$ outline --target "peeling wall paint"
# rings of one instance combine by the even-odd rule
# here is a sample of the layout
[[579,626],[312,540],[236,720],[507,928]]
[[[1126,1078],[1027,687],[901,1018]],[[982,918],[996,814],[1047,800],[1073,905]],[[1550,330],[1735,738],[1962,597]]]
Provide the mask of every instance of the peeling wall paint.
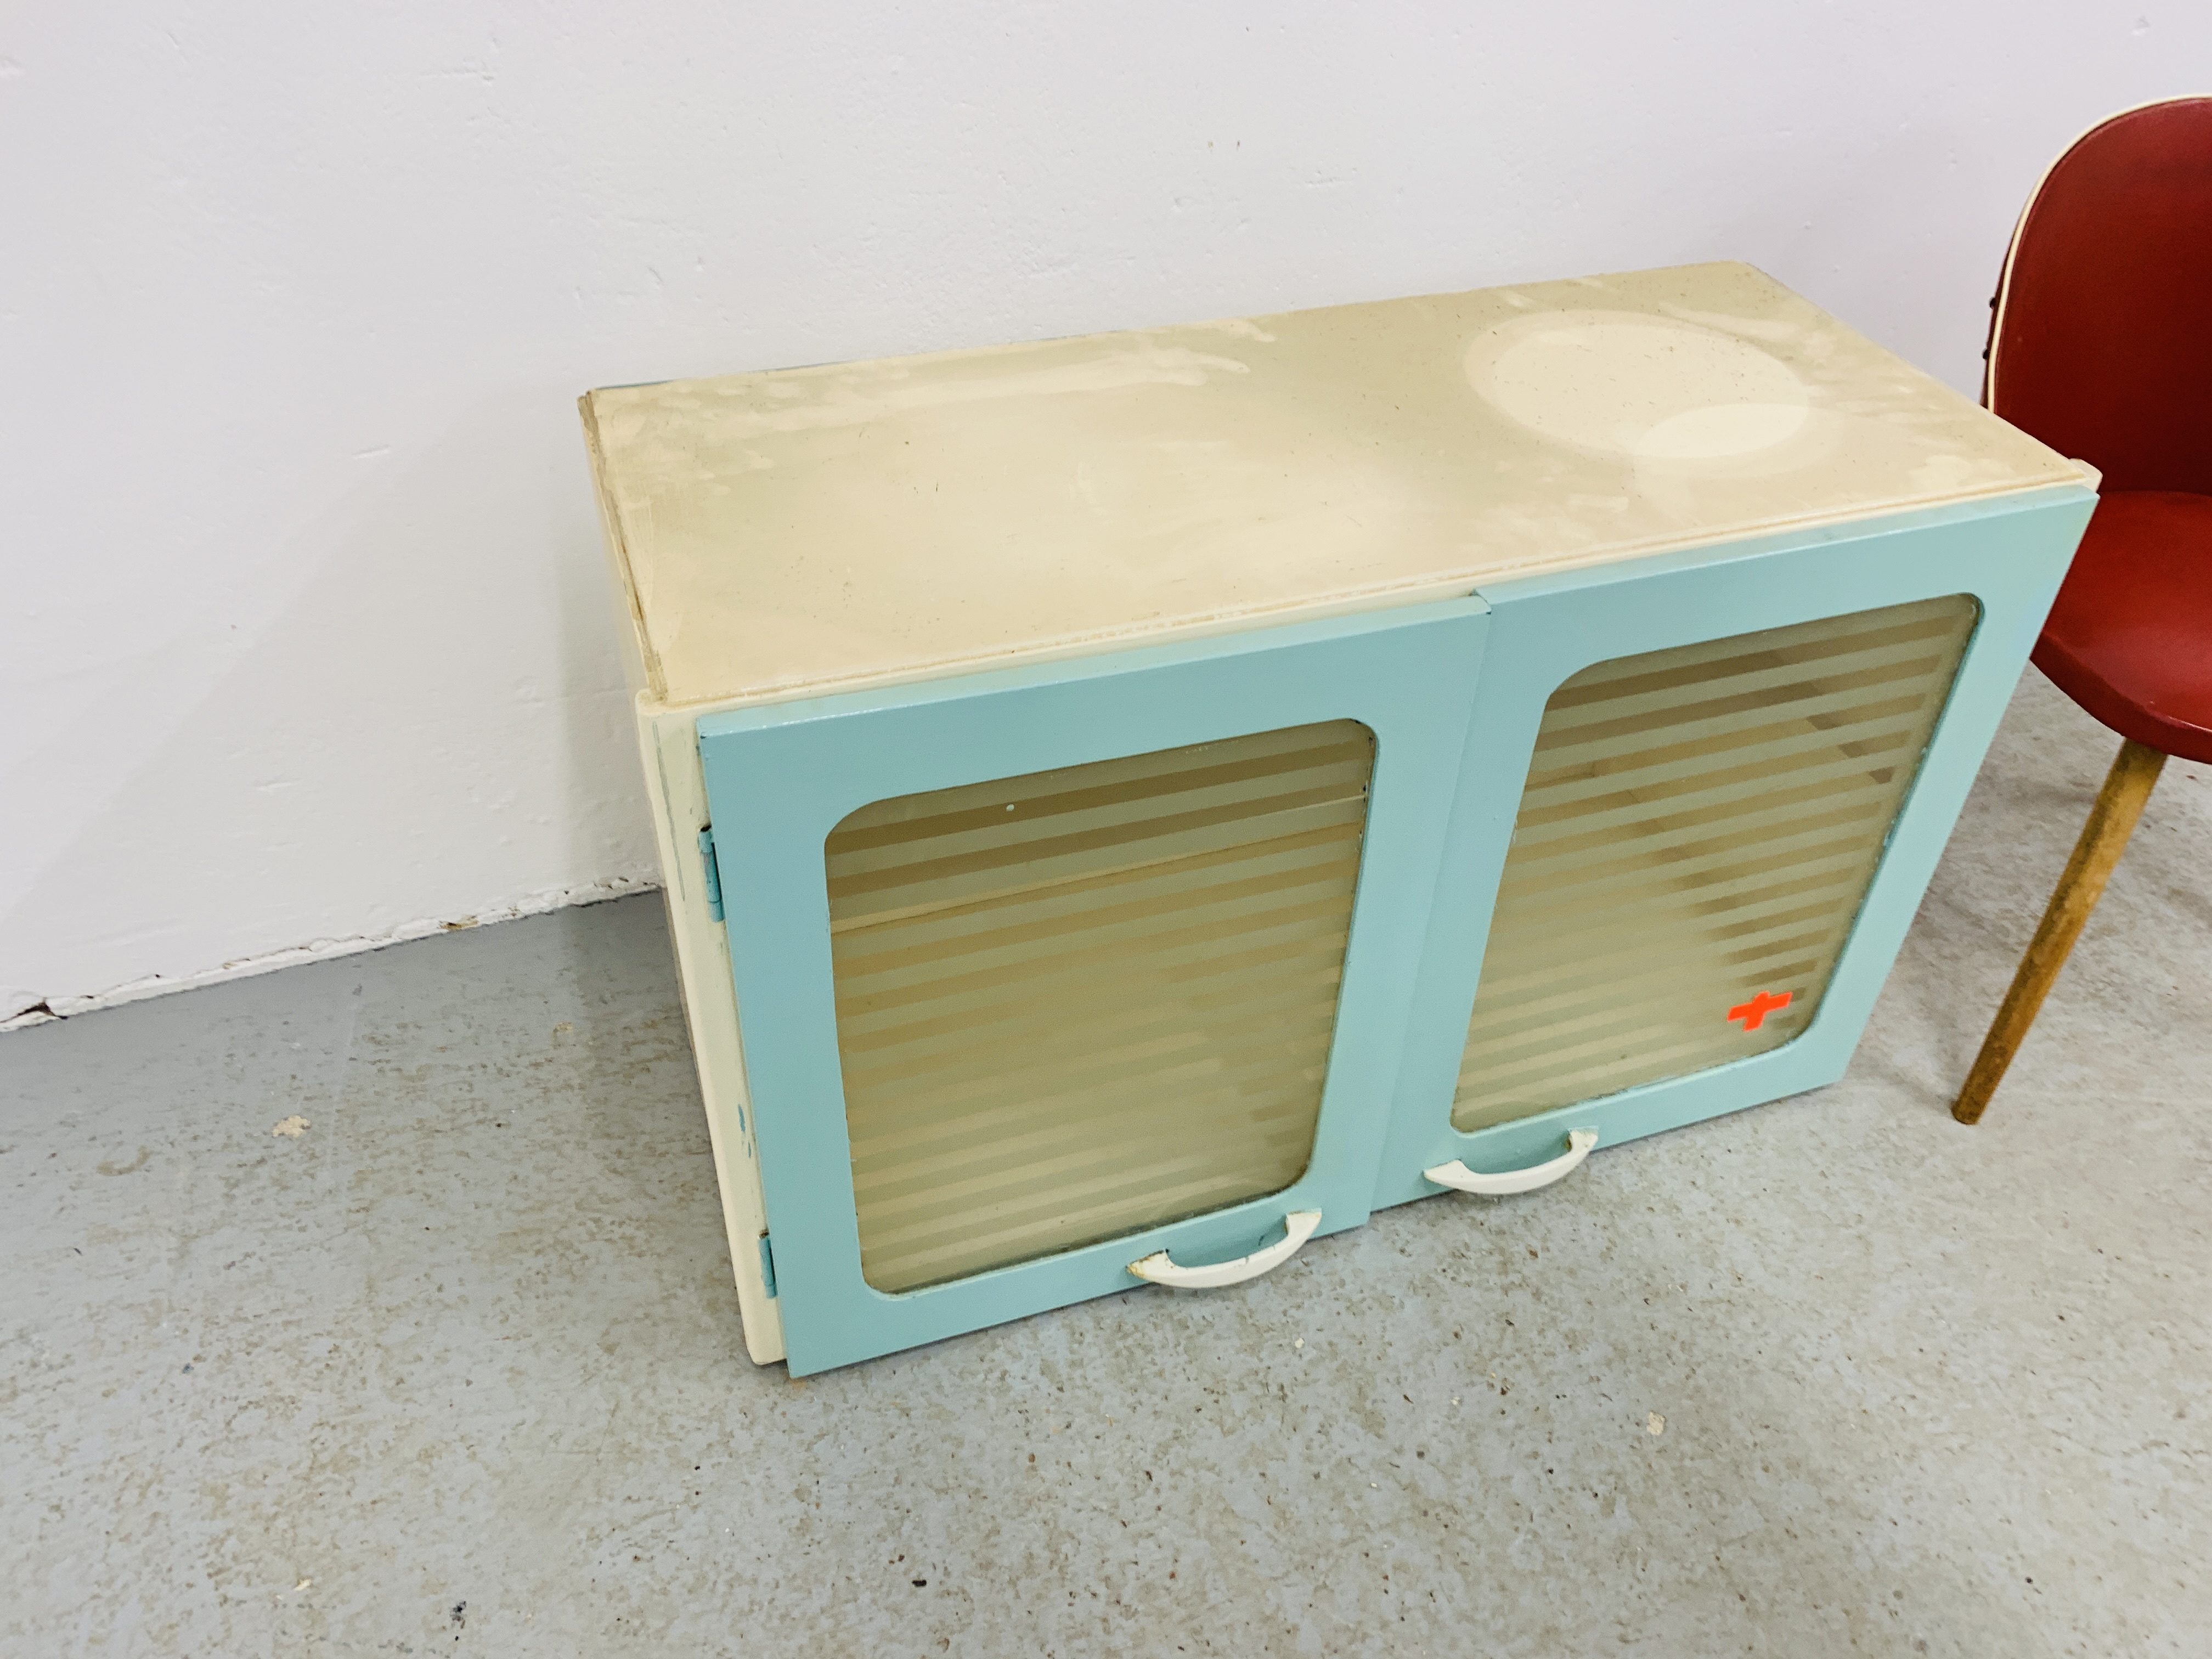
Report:
[[1746,258],[1959,387],[1972,386],[1990,287],[2019,201],[2055,149],[2102,112],[2171,91],[2212,54],[2212,13],[2003,4],[1714,5],[1691,21],[1621,3],[1498,12],[1282,5],[927,10],[669,5],[522,16],[483,0],[295,14],[220,0],[199,8],[22,9],[0,29],[0,214],[11,257],[0,265],[0,1017],[68,1012],[642,885],[655,875],[573,398],[592,386],[982,344],[1719,258]]

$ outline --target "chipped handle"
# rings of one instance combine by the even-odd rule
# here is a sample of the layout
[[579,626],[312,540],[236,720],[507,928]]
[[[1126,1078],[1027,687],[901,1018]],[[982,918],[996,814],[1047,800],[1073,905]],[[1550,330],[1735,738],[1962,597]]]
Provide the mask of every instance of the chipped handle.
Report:
[[1285,1218],[1285,1237],[1276,1243],[1246,1256],[1216,1264],[1187,1267],[1174,1263],[1167,1251],[1160,1251],[1129,1264],[1128,1273],[1152,1282],[1180,1288],[1210,1288],[1234,1284],[1260,1276],[1286,1261],[1312,1236],[1322,1218],[1320,1211],[1290,1212]]
[[1438,1185],[1466,1192],[1492,1195],[1507,1195],[1531,1191],[1558,1181],[1583,1164],[1600,1138],[1595,1128],[1570,1131],[1567,1152],[1547,1162],[1522,1170],[1487,1174],[1469,1170],[1462,1160],[1455,1160],[1422,1171],[1425,1179]]

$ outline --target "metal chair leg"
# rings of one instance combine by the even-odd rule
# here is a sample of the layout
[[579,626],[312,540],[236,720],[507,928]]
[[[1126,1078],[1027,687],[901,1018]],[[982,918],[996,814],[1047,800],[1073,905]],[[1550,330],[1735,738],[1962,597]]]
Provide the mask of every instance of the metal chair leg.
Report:
[[1952,1110],[1955,1120],[1971,1126],[1978,1121],[2027,1033],[2124,851],[2167,757],[2160,751],[2128,739],[2121,747],[2034,935]]

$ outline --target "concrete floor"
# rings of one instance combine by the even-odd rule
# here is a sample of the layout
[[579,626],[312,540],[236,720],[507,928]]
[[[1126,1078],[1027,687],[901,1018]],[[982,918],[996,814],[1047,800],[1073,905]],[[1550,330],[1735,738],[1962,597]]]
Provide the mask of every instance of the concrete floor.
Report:
[[1847,1080],[1824,1091],[1599,1155],[1560,1188],[1512,1200],[1445,1197],[1387,1212],[1250,1286],[1197,1297],[1146,1290],[798,1383],[746,1362],[657,899],[624,901],[281,973],[0,1037],[0,1314],[2,1650],[9,1655],[2201,1655],[2212,1650],[2212,1249],[2211,771],[2172,766],[2090,934],[1984,1127],[1958,1128],[1944,1112],[2113,745],[2031,674]]

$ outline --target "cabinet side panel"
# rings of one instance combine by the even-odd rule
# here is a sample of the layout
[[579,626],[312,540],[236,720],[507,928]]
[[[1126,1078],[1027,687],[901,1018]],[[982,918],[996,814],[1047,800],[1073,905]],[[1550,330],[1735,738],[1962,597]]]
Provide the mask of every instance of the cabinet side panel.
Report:
[[619,619],[619,639],[627,680],[634,694],[659,696],[662,687],[656,664],[652,660],[637,591],[622,526],[611,493],[594,399],[587,393],[579,404],[611,586]]
[[765,1231],[764,1207],[736,1012],[735,991],[721,928],[709,912],[696,836],[709,821],[693,719],[657,709],[641,698],[638,716],[641,745],[661,863],[669,925],[713,1149],[748,1353],[759,1364],[783,1359],[786,1352],[780,1312],[763,1277],[759,1240]]

